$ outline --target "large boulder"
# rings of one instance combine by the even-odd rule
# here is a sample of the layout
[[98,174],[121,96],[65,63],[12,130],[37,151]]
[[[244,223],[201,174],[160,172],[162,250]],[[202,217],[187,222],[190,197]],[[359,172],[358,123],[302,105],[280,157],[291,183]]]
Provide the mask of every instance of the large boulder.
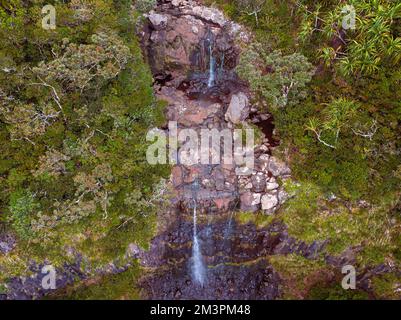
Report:
[[240,196],[241,206],[241,210],[244,211],[251,212],[255,212],[259,210],[261,201],[261,194],[258,193],[246,192]]
[[149,19],[154,29],[159,30],[166,28],[168,21],[168,17],[165,15],[160,14],[156,13],[153,11],[151,11],[148,16]]
[[262,173],[259,172],[251,177],[252,189],[255,192],[262,192],[265,190],[266,186],[266,176]]
[[151,11],[147,16],[149,22],[142,33],[144,46],[146,47],[148,60],[154,75],[164,75],[175,79],[188,76],[192,72],[209,73],[209,44],[212,39],[214,44],[213,53],[217,61],[221,61],[218,56],[224,54],[224,64],[226,69],[232,69],[237,65],[240,48],[238,35],[244,33],[238,25],[228,22],[221,11],[217,9],[197,5],[196,3],[180,0],[176,0],[162,6],[159,11]]
[[174,166],[172,170],[171,176],[171,180],[173,184],[173,186],[177,188],[183,184],[183,174],[182,170],[180,166]]
[[275,190],[279,188],[279,184],[277,182],[273,181],[269,182],[266,185],[266,190],[269,191]]
[[205,122],[208,118],[212,118],[222,109],[222,105],[218,103],[211,103],[207,105],[200,106],[198,102],[190,99],[182,92],[170,87],[163,87],[157,94],[158,98],[167,102],[169,106],[166,117],[170,121],[177,121],[179,126],[187,128],[192,128],[197,127]]
[[222,28],[227,22],[227,21],[224,16],[224,15],[220,10],[213,8],[201,6],[196,6],[192,8],[192,12],[190,11],[189,13],[199,17],[207,21],[218,25]]
[[[268,172],[268,168],[270,156],[267,154],[262,154],[258,156],[257,156],[255,160],[255,169],[261,172],[267,173]],[[267,150],[266,153],[268,150],[267,148]]]
[[229,121],[235,124],[241,123],[243,121],[249,116],[249,100],[246,94],[242,92],[233,95],[229,106],[225,116],[226,121]]
[[188,2],[185,0],[172,0],[171,4],[173,5],[171,6],[178,7],[188,5]]
[[276,195],[272,194],[266,194],[262,196],[261,201],[262,205],[262,209],[268,211],[272,211],[278,204],[278,200]]
[[272,175],[276,177],[281,176],[287,176],[291,174],[291,170],[287,166],[285,163],[278,159],[274,157],[270,157],[269,164],[268,168]]
[[177,17],[169,15],[169,16],[156,13],[151,13],[148,17],[152,26],[149,36],[149,41],[147,44],[148,50],[148,55],[152,69],[155,74],[171,74],[174,78],[180,76],[186,76],[193,65],[192,57],[193,53],[199,50],[199,43],[205,37],[206,31],[206,26],[202,21],[192,16],[186,15]]

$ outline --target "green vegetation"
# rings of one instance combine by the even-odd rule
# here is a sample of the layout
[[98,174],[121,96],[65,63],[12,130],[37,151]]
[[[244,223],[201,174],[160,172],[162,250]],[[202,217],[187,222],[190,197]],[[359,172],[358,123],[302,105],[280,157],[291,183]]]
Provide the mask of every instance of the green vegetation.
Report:
[[[347,6],[334,1],[323,2],[299,1],[299,12],[302,16],[299,35],[301,40],[305,42],[311,41],[315,38],[321,41],[321,58],[329,65],[338,63],[341,71],[347,75],[372,75],[388,67],[397,67],[401,59],[401,40],[399,36],[398,22],[401,17],[401,4],[393,1],[383,0],[374,1],[360,0],[348,1]],[[326,46],[334,39],[340,42],[338,46]],[[344,28],[348,31],[343,36]],[[355,26],[351,27],[353,22]]]
[[[146,160],[146,134],[149,128],[162,125],[164,104],[156,100],[153,93],[151,72],[144,61],[135,31],[140,18],[131,6],[131,1],[53,1],[57,15],[57,30],[44,30],[41,26],[41,10],[47,1],[31,1],[28,6],[25,1],[14,0],[0,7],[0,130],[1,141],[0,150],[1,210],[0,221],[1,229],[18,237],[18,247],[6,256],[0,255],[1,281],[26,271],[29,261],[34,260],[40,263],[45,260],[57,266],[73,260],[75,254],[83,255],[85,262],[93,268],[111,262],[123,265],[128,244],[135,243],[145,248],[156,228],[156,207],[163,198],[163,179],[169,175],[168,166],[149,166]],[[115,277],[123,280],[128,274]]]
[[140,293],[136,286],[137,280],[140,274],[138,266],[132,266],[126,271],[118,274],[101,277],[103,278],[92,279],[86,282],[78,283],[74,286],[68,287],[48,297],[48,299],[77,300],[135,300],[140,299]]
[[270,257],[269,261],[275,270],[277,271],[284,282],[283,295],[283,299],[302,299],[306,297],[310,289],[315,285],[326,281],[329,275],[329,270],[327,270],[323,260],[310,260],[294,254],[285,256],[274,256]]
[[316,286],[312,288],[309,292],[307,299],[312,300],[368,300],[369,296],[366,292],[359,290],[344,290],[339,283],[340,283],[341,279],[338,279],[334,285],[328,285]]
[[241,224],[246,224],[251,223],[255,224],[258,228],[263,228],[268,226],[272,223],[274,222],[275,218],[274,216],[270,216],[266,215],[262,212],[255,213],[245,212],[239,212],[235,214],[235,219]]
[[[380,70],[366,76],[361,65],[359,72],[360,76],[354,76],[341,72],[341,63],[326,64],[320,57],[323,49],[340,42],[341,58],[356,60],[363,58],[347,48],[358,42],[400,42],[399,17],[400,5],[390,1],[350,1],[356,11],[356,30],[341,30],[341,23],[346,13],[341,13],[344,5],[334,1],[293,1],[285,2],[270,0],[256,2],[243,0],[227,1],[217,1],[229,16],[249,26],[256,33],[255,42],[243,54],[238,71],[241,76],[250,83],[259,107],[274,114],[276,127],[282,142],[282,150],[292,150],[290,160],[296,176],[302,180],[310,180],[322,187],[325,192],[332,192],[348,200],[367,199],[380,201],[382,190],[389,193],[400,190],[401,182],[396,173],[401,164],[398,154],[399,146],[400,95],[398,90],[400,75],[400,64],[395,63],[400,50],[395,49],[393,54],[387,55],[384,50],[375,50],[384,56],[380,59]],[[306,37],[305,32],[309,20],[317,23]],[[374,30],[380,22],[386,26],[386,32],[378,33]],[[293,94],[289,89],[292,79],[296,83]],[[314,66],[315,75],[311,81],[311,62]],[[252,12],[257,12],[257,21],[255,16]]]
[[[0,2],[0,198],[0,230],[17,238],[17,247],[6,255],[0,255],[0,293],[7,289],[2,283],[12,276],[26,275],[30,261],[49,262],[57,267],[74,260],[77,254],[82,255],[84,263],[93,268],[113,262],[118,266],[126,264],[126,249],[131,242],[146,248],[157,227],[156,211],[164,199],[165,181],[169,173],[168,166],[149,166],[145,157],[148,144],[145,139],[148,130],[163,123],[164,103],[156,100],[153,91],[151,73],[143,58],[136,32],[141,16],[155,4],[155,0],[91,0],[51,1],[57,12],[57,29],[43,30],[41,9],[49,0],[10,0]],[[401,90],[401,4],[390,0],[351,0],[347,2],[300,0],[207,0],[219,6],[233,19],[245,24],[255,35],[253,42],[244,50],[237,69],[239,76],[248,82],[254,98],[253,104],[263,112],[272,112],[281,146],[274,152],[290,164],[294,181],[284,183],[291,197],[274,218],[260,214],[239,213],[234,217],[241,223],[255,223],[260,229],[281,220],[287,225],[290,236],[308,243],[327,241],[326,254],[337,257],[349,253],[355,258],[357,271],[383,264],[401,268]],[[373,277],[369,294],[361,291],[345,292],[338,287],[339,271],[328,265],[321,256],[314,260],[293,255],[269,257],[270,262],[284,280],[284,298],[335,299],[398,299],[401,293],[399,274],[393,273]],[[135,284],[141,268],[135,265],[126,272],[75,285],[59,293],[57,297],[84,299],[135,299],[140,296]],[[355,29],[352,22],[355,9]]]
[[255,95],[255,99],[262,101],[263,106],[268,106],[275,109],[297,104],[301,98],[305,98],[306,94],[306,84],[310,82],[313,74],[313,70],[312,66],[303,55],[295,53],[284,57],[280,51],[275,51],[271,53],[265,52],[263,47],[259,44],[254,44],[242,54],[240,63],[237,69],[237,74],[248,82]]
[[[255,34],[254,44],[245,49],[238,71],[241,77],[248,81],[255,95],[255,103],[261,110],[273,113],[277,132],[282,144],[275,154],[284,158],[289,162],[295,179],[299,184],[289,184],[285,187],[292,197],[276,216],[288,225],[290,235],[309,243],[328,240],[327,248],[329,253],[338,256],[350,249],[354,250],[359,270],[379,264],[391,264],[400,267],[401,263],[399,252],[401,169],[400,149],[401,96],[399,89],[401,76],[401,5],[395,1],[383,0],[374,1],[354,0],[346,3],[335,1],[275,1],[220,0],[215,1],[230,17],[247,25]],[[397,287],[397,282],[392,276],[385,280],[376,280],[377,297],[394,297],[394,290],[381,294],[380,290]],[[340,298],[336,288],[316,283],[317,290],[312,294],[326,298]],[[283,99],[288,91],[288,74],[295,76],[294,69],[302,73],[296,82],[299,86],[290,99]],[[302,263],[297,260],[293,272],[302,272]],[[313,78],[309,77],[310,63],[315,68]],[[290,269],[291,262],[286,260],[280,265]],[[362,298],[365,294],[359,292],[352,298]],[[355,28],[351,27],[355,9]]]
[[401,289],[401,283],[399,275],[392,273],[394,274],[387,274],[375,277],[373,280],[373,285],[374,291],[378,299],[390,299],[399,300],[399,293]]
[[398,232],[396,224],[388,219],[388,213],[395,199],[390,199],[380,207],[365,208],[349,207],[341,200],[330,200],[330,195],[326,195],[314,184],[303,183],[299,185],[286,185],[287,191],[294,196],[287,203],[279,215],[288,226],[290,234],[308,243],[315,241],[328,241],[327,248],[328,254],[339,255],[350,247],[356,247],[362,244],[367,248],[359,252],[358,261],[361,267],[385,263],[386,257],[393,257],[395,251],[398,247]]
[[9,208],[11,215],[10,220],[14,229],[22,239],[28,239],[32,236],[33,232],[30,222],[32,218],[29,216],[34,214],[34,210],[38,208],[38,204],[35,204],[33,194],[26,192],[18,192],[11,194]]

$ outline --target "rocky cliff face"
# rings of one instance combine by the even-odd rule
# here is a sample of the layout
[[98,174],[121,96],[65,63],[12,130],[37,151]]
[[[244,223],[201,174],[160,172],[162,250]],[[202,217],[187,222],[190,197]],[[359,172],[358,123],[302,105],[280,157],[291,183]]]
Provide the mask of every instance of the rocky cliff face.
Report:
[[[242,27],[226,19],[222,13],[216,9],[200,6],[196,2],[180,1],[169,2],[165,1],[148,15],[149,22],[143,35],[145,49],[156,80],[155,87],[158,96],[169,103],[167,115],[168,121],[178,122],[178,132],[189,128],[199,132],[203,129],[228,130],[232,131],[239,126],[247,127],[256,117],[251,115],[253,110],[248,88],[234,73],[243,46],[252,38]],[[179,191],[181,200],[192,197],[191,184],[197,179],[201,184],[199,199],[209,202],[208,206],[217,210],[240,208],[246,211],[264,210],[270,215],[286,200],[286,195],[277,182],[277,178],[288,179],[291,171],[284,163],[271,156],[271,146],[276,143],[266,136],[263,145],[256,145],[254,150],[256,157],[255,168],[245,175],[237,174],[242,169],[238,164],[204,165],[185,166],[180,164],[173,169],[172,181],[175,189]]]
[[[283,225],[275,224],[265,229],[259,229],[252,224],[239,225],[233,217],[236,211],[262,212],[270,216],[284,203],[288,196],[277,181],[290,178],[290,170],[285,164],[271,155],[271,148],[277,144],[271,137],[272,126],[269,115],[257,115],[251,104],[252,98],[246,85],[237,77],[235,70],[241,50],[251,37],[242,27],[226,19],[222,13],[216,9],[201,6],[191,1],[161,1],[158,7],[148,15],[148,23],[143,34],[144,47],[155,77],[155,89],[159,98],[168,102],[167,120],[177,122],[178,134],[185,129],[192,129],[199,133],[204,129],[228,130],[232,133],[239,126],[247,128],[251,123],[268,124],[268,128],[262,128],[266,135],[261,144],[248,151],[255,152],[255,165],[253,169],[246,169],[238,163],[226,164],[205,164],[185,165],[180,162],[172,169],[171,183],[174,193],[169,210],[160,214],[160,220],[164,227],[160,235],[155,238],[149,252],[134,251],[149,272],[142,280],[141,284],[147,297],[154,299],[273,299],[280,296],[280,278],[267,261],[269,255],[297,252],[311,258],[322,249],[323,244],[306,245],[298,242],[288,236]],[[194,259],[200,259],[205,268],[205,282],[199,283],[193,275]],[[199,257],[194,257],[194,249],[199,240]],[[210,152],[223,152],[212,148]]]

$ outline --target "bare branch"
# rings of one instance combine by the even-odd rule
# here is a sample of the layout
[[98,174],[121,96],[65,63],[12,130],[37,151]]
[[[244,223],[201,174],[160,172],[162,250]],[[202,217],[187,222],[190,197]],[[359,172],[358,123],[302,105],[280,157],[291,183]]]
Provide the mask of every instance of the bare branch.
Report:
[[377,124],[377,120],[374,120],[372,125],[371,127],[368,131],[364,132],[360,130],[353,129],[353,128],[351,129],[355,135],[356,135],[360,136],[364,138],[369,138],[367,139],[372,140],[374,136],[377,132],[378,128]]
[[322,132],[315,129],[310,128],[311,131],[314,132],[319,142],[320,142],[326,146],[332,148],[332,149],[336,149],[336,147],[335,146],[328,143],[324,141],[321,137]]
[[51,85],[47,83],[39,76],[38,77],[40,81],[41,79],[41,83],[32,83],[28,85],[41,85],[50,88],[52,91],[52,95],[53,99],[57,105],[63,115],[64,119],[66,121],[62,106],[61,105],[60,101],[61,101],[59,96],[55,88]]

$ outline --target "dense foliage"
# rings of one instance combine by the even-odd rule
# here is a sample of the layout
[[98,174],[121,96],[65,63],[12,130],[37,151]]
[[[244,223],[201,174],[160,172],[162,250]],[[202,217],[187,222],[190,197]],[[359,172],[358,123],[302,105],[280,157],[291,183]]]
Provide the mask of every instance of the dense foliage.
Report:
[[88,266],[93,268],[110,262],[123,263],[128,244],[135,243],[145,247],[153,234],[155,225],[155,206],[162,197],[160,185],[168,172],[168,168],[148,165],[146,161],[146,134],[149,128],[163,123],[163,104],[155,100],[152,88],[152,78],[148,67],[144,62],[135,31],[138,16],[130,1],[53,1],[57,14],[55,31],[42,29],[42,8],[48,1],[37,0],[31,1],[14,0],[0,3],[0,139],[0,223],[2,232],[10,234],[17,238],[18,247],[6,256],[0,255],[1,276],[2,280],[26,271],[29,261],[47,262],[57,266],[74,259],[75,254],[81,254]]
[[[287,184],[287,189],[293,197],[276,218],[285,222],[291,234],[309,243],[329,240],[327,248],[330,254],[339,255],[354,249],[359,270],[382,264],[400,267],[401,219],[400,215],[401,165],[400,125],[401,119],[401,96],[399,92],[401,68],[401,4],[395,1],[381,0],[376,1],[358,0],[344,2],[334,1],[274,1],[221,0],[217,1],[227,14],[251,28],[255,35],[255,43],[245,50],[238,71],[243,78],[248,81],[255,94],[255,103],[263,111],[267,110],[274,114],[276,130],[282,144],[276,153],[290,162],[296,184]],[[297,82],[301,87],[293,103],[276,103],[286,94],[286,77],[277,73],[283,66],[283,57],[299,57],[296,62],[287,62],[287,70],[303,65],[304,70],[309,70],[308,63],[313,64],[315,71],[312,79],[301,76]],[[399,283],[392,274],[375,280],[381,287],[372,297],[395,297]],[[296,292],[305,296],[311,290],[313,297],[338,298],[342,291],[337,288],[315,283],[316,289]],[[277,258],[276,266],[285,274],[303,269],[300,258]],[[294,288],[290,289],[289,296],[294,297]],[[306,275],[300,274],[299,279],[300,283]],[[289,282],[297,282],[296,275]],[[326,268],[319,263],[320,270]],[[278,49],[283,55],[277,56]]]
[[313,74],[313,67],[303,55],[295,53],[284,57],[280,51],[267,52],[258,44],[254,44],[241,56],[241,60],[237,70],[238,75],[249,82],[251,88],[255,94],[255,98],[260,100],[264,106],[276,109],[285,107],[288,105],[296,105],[300,99],[305,98],[307,94],[306,88],[306,84],[310,82]]
[[[163,197],[163,182],[169,170],[165,167],[146,165],[146,130],[163,123],[163,104],[155,100],[149,68],[144,62],[135,31],[140,20],[139,13],[147,12],[155,4],[156,0],[73,0],[69,1],[9,0],[0,3],[0,234],[16,238],[17,247],[5,256],[0,253],[0,293],[8,288],[4,284],[8,278],[26,274],[31,261],[59,266],[76,260],[76,255],[81,254],[83,266],[90,270],[110,263],[125,264],[127,246],[131,243],[146,247],[156,225],[155,211]],[[310,0],[206,0],[222,7],[228,16],[248,26],[255,36],[254,43],[245,48],[237,71],[254,93],[254,103],[261,111],[273,113],[280,146],[275,152],[290,163],[294,181],[282,181],[291,197],[276,217],[242,212],[236,216],[240,223],[254,222],[260,229],[274,221],[284,221],[290,235],[307,243],[326,241],[325,255],[308,260],[296,254],[270,257],[269,261],[285,283],[284,298],[338,299],[399,298],[400,282],[396,274],[389,273],[371,278],[372,292],[346,292],[338,287],[339,270],[326,262],[325,257],[353,256],[358,273],[380,265],[401,267],[401,138],[401,3],[389,0],[314,1]],[[83,284],[60,293],[76,298],[138,298],[135,282],[139,267],[135,265],[127,273],[94,279],[98,286]],[[42,29],[42,7],[50,3],[56,7],[56,30]]]

